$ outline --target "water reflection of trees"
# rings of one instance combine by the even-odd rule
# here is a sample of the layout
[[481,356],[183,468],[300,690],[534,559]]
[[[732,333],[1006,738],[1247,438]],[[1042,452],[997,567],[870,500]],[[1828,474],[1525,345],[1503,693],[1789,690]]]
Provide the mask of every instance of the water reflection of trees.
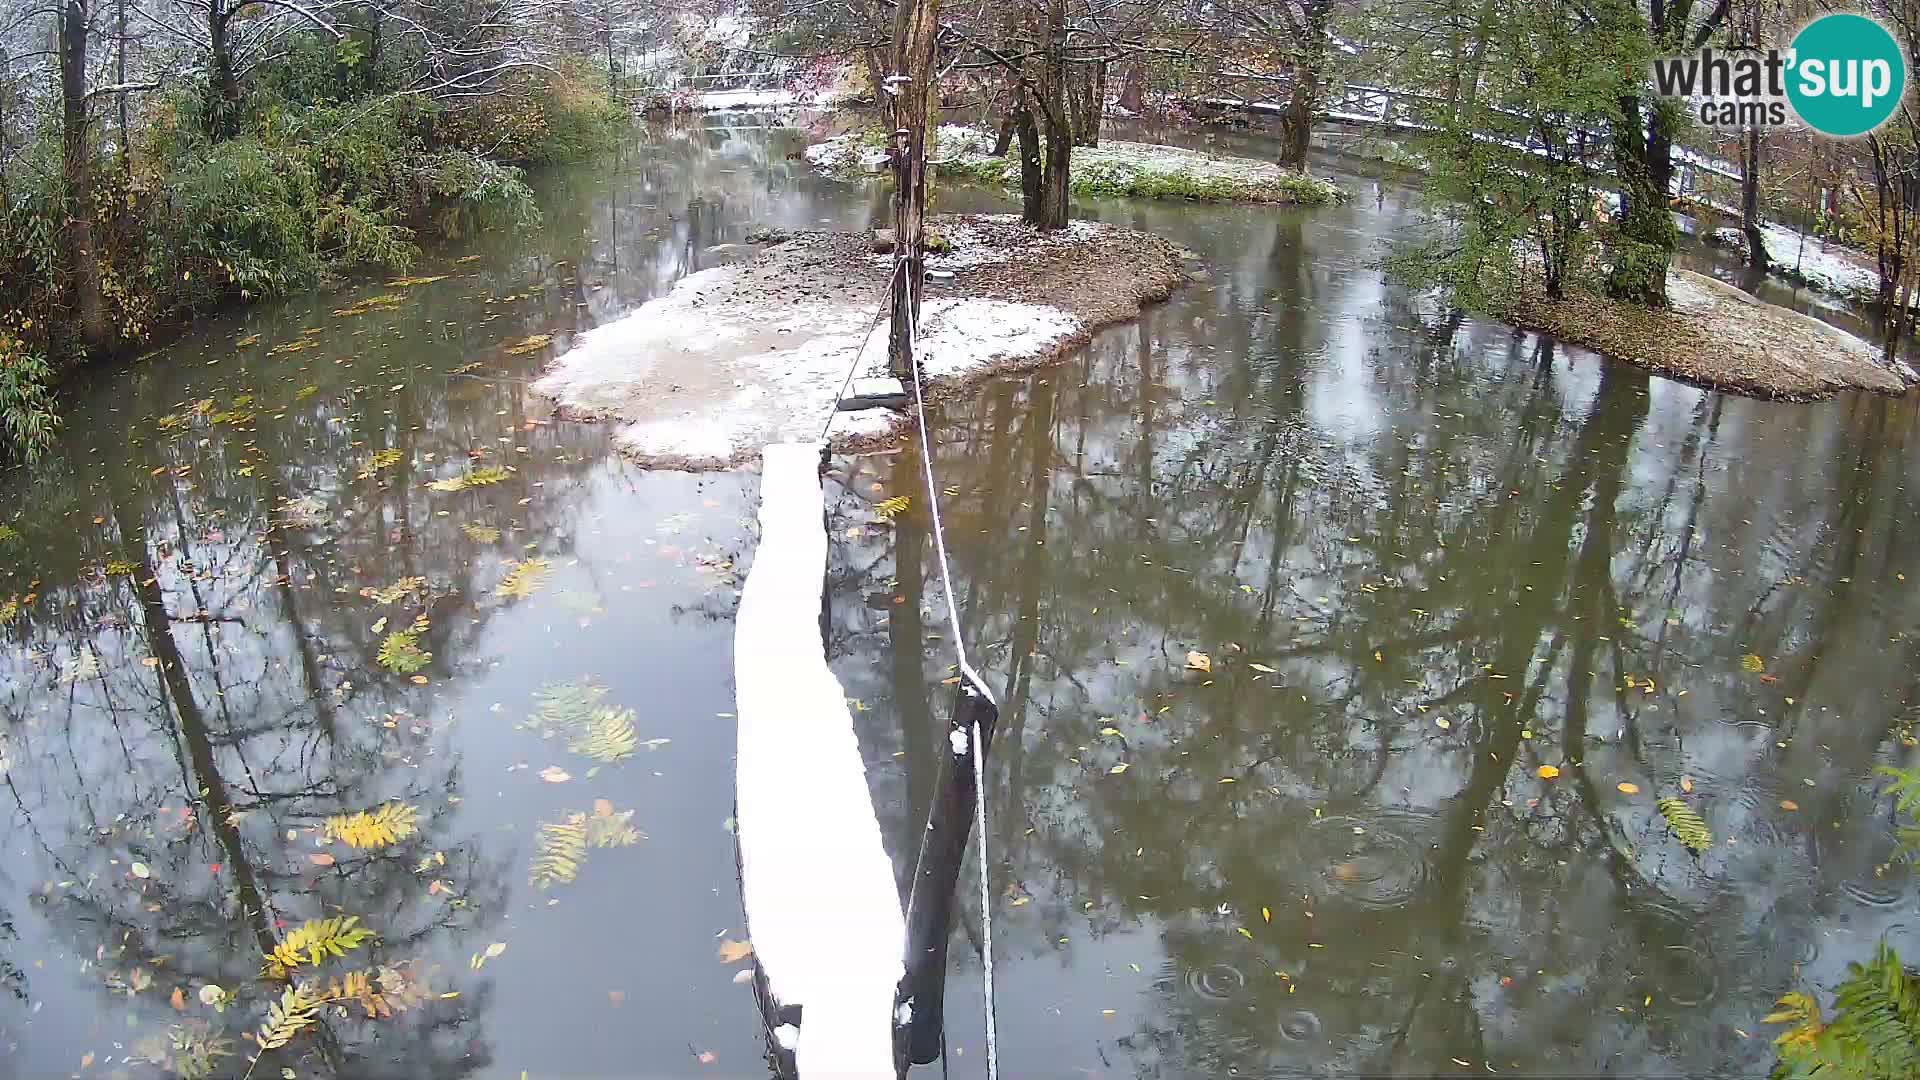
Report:
[[[1767,1059],[1758,1015],[1783,986],[1831,979],[1912,901],[1864,775],[1902,752],[1916,685],[1897,538],[1916,515],[1901,479],[1912,410],[1879,398],[1791,409],[1705,395],[1526,336],[1417,310],[1417,299],[1384,291],[1360,240],[1391,227],[1392,209],[1271,225],[1267,244],[1222,226],[1213,288],[1177,300],[1057,370],[953,405],[937,452],[970,646],[1003,689],[997,930],[1011,955],[1070,958],[1081,939],[1148,930],[1168,963],[1124,1046],[1141,1075],[1263,1075],[1277,1068],[1443,1071],[1454,1067],[1709,1070]],[[859,651],[910,648],[932,680],[946,674],[935,620],[937,590],[912,519],[897,530],[885,605],[834,604],[848,673],[882,666]],[[879,790],[912,776],[889,836],[911,851],[929,723],[911,666],[875,683],[866,736]],[[1666,836],[1653,796],[1679,793],[1683,776],[1721,841],[1696,862]],[[1017,1052],[1018,1018],[1055,1003],[1023,998],[1019,964],[1003,969],[1003,1052]],[[1104,1003],[1115,995],[1096,957],[1083,978]],[[1211,676],[1182,670],[1189,648],[1212,655]]]
[[[61,1016],[29,1011],[24,977],[11,959],[1,968],[0,1031],[59,1050],[100,1044],[90,1012],[131,1016],[123,1045],[171,1025],[205,1022],[236,1037],[276,992],[261,976],[263,955],[305,920],[356,913],[380,935],[377,945],[349,957],[348,967],[419,960],[422,970],[450,959],[464,938],[500,920],[513,871],[459,823],[464,781],[449,716],[434,709],[434,685],[488,663],[479,643],[490,616],[508,602],[491,595],[506,559],[568,552],[570,493],[585,480],[597,432],[539,422],[521,381],[412,380],[386,391],[387,373],[323,362],[287,378],[243,375],[220,388],[202,410],[172,398],[192,382],[152,368],[133,376],[127,396],[89,400],[64,445],[66,458],[27,491],[15,524],[26,559],[7,570],[0,594],[30,594],[0,656],[10,883],[32,898],[60,950],[45,976],[96,987],[98,1004]],[[318,1037],[297,1039],[284,1061],[332,1076],[465,1075],[489,1064],[488,1043],[472,1019],[488,1008],[489,986],[453,968],[428,981],[440,997],[389,1021],[330,1011]],[[417,834],[375,852],[318,845],[324,820],[398,800],[419,807]],[[401,629],[420,612],[431,621],[420,642],[434,656],[419,685],[376,664],[382,619]],[[425,480],[491,460],[518,467],[502,484],[451,495],[428,492]],[[424,577],[426,600],[383,605],[361,592]],[[217,1015],[195,996],[209,982],[238,993],[240,1005]],[[440,312],[426,304],[402,317],[400,331],[418,333]],[[469,524],[501,529],[505,546],[476,541]],[[109,408],[140,410],[134,436]],[[183,987],[186,1017],[167,1005],[172,988]],[[389,469],[371,465],[382,449],[400,452]]]

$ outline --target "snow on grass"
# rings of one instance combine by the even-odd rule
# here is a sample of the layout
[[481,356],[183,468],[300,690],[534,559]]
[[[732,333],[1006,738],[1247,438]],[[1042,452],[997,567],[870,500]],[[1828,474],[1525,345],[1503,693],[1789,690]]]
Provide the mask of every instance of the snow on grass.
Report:
[[[1346,194],[1331,182],[1259,160],[1218,156],[1166,145],[1107,140],[1097,147],[1075,147],[1070,176],[1071,192],[1082,197],[1123,196],[1221,201],[1315,204],[1342,201]],[[948,124],[937,129],[933,153],[938,173],[1007,188],[1018,188],[1020,168],[1017,156],[992,157],[993,135],[969,126]],[[817,168],[841,179],[855,179],[878,170],[886,160],[882,135],[876,131],[843,135],[809,147],[805,157]]]
[[1877,269],[1865,264],[1845,248],[1827,243],[1776,224],[1764,224],[1762,233],[1770,262],[1788,276],[1797,278],[1814,288],[1848,297],[1871,298],[1877,294],[1879,279]]
[[[721,469],[774,442],[817,439],[831,416],[834,432],[844,436],[878,435],[894,427],[899,415],[885,409],[835,414],[839,391],[858,354],[858,375],[884,375],[887,327],[875,324],[869,296],[806,300],[790,304],[724,303],[704,296],[756,271],[742,263],[693,274],[630,315],[582,334],[534,388],[576,414],[612,417],[625,421],[614,437],[622,448],[646,461],[670,467]],[[1051,354],[1084,329],[1082,319],[1056,307],[974,298],[930,298],[923,304],[921,349],[929,378],[951,378]]]

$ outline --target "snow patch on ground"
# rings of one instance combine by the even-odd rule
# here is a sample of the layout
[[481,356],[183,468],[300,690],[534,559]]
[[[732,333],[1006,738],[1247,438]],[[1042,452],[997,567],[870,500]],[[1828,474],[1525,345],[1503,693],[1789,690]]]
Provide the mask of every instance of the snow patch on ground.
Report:
[[738,90],[702,93],[695,98],[693,107],[700,111],[718,111],[735,109],[787,107],[801,103],[802,94],[791,90]]
[[766,446],[761,486],[760,541],[736,615],[737,833],[741,856],[743,902],[755,955],[776,1002],[805,1010],[793,1044],[800,1076],[892,1079],[892,1000],[903,971],[905,928],[891,860],[885,850],[844,688],[826,664],[818,614],[827,559],[818,442],[797,442]]
[[[851,437],[884,434],[898,421],[898,414],[882,409],[835,413],[840,390],[858,356],[857,376],[884,375],[887,327],[876,324],[869,297],[805,300],[789,304],[725,304],[702,295],[754,270],[751,263],[709,269],[685,278],[667,295],[650,301],[628,316],[583,333],[534,388],[576,414],[624,419],[614,438],[625,450],[657,464],[689,468],[725,468],[772,442],[819,439],[830,417],[834,434]],[[924,302],[920,338],[923,369],[930,379],[964,376],[1005,361],[1048,355],[1085,329],[1080,317],[1052,306],[976,298],[930,298]]]
[[1761,229],[1771,264],[1804,279],[1813,288],[1845,296],[1873,297],[1878,291],[1878,272],[1874,267],[1865,265],[1845,249],[1775,224],[1764,224]]

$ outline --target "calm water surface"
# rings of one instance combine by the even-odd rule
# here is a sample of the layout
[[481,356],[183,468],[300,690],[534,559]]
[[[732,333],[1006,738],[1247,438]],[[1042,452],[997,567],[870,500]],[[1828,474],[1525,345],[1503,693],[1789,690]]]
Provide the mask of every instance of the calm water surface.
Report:
[[[1908,760],[1920,690],[1920,559],[1911,558],[1914,407],[1876,397],[1783,407],[1705,393],[1499,326],[1456,318],[1382,282],[1378,253],[1420,213],[1409,193],[1355,176],[1352,205],[1308,212],[1113,203],[1088,208],[1196,250],[1208,276],[1046,374],[991,384],[940,418],[935,446],[967,644],[1004,703],[990,795],[1001,1057],[1007,1076],[1296,1076],[1343,1072],[1754,1074],[1768,1061],[1764,1012],[1784,988],[1830,983],[1882,935],[1920,952],[1915,887],[1870,770]],[[733,870],[731,614],[752,549],[753,475],[644,473],[612,456],[603,427],[554,419],[524,384],[574,332],[631,310],[759,223],[865,225],[875,194],[807,176],[796,133],[716,120],[542,180],[546,224],[532,237],[479,237],[426,259],[410,285],[374,281],[209,322],[176,346],[75,388],[60,456],[34,479],[2,477],[0,599],[18,598],[0,633],[0,1071],[17,1076],[158,1076],[221,1036],[233,1041],[212,1074],[239,1077],[270,997],[261,955],[308,920],[357,915],[379,938],[319,967],[323,978],[385,968],[396,1016],[330,1010],[255,1076],[764,1076],[755,1008],[720,946],[743,935]],[[905,868],[931,788],[952,660],[913,456],[835,460],[829,651],[854,703],[888,844]],[[633,715],[634,753],[602,762],[529,725],[540,689],[585,678]],[[964,882],[951,981],[949,1075],[981,1075],[978,895]],[[532,883],[545,825],[629,810],[642,841],[586,851],[571,882]],[[327,836],[327,818],[398,804],[414,808],[416,833],[366,851]],[[1653,799],[1685,792],[1716,838],[1697,859],[1668,836]],[[418,677],[382,667],[381,642],[422,618]],[[427,484],[499,466],[500,482],[445,492]],[[889,527],[871,505],[898,492],[915,506]],[[996,206],[986,194],[948,191],[943,210]],[[201,1000],[208,984],[235,995],[222,1012]]]

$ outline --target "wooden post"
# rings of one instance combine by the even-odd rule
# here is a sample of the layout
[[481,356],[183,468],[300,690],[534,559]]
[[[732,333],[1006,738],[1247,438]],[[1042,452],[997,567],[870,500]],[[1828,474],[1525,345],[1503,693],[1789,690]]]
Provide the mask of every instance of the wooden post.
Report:
[[938,101],[934,80],[934,62],[939,0],[904,0],[896,7],[894,74],[886,82],[895,134],[891,152],[895,177],[895,258],[888,357],[890,374],[904,381],[912,377],[911,325],[918,320],[924,281],[924,233],[927,143],[931,114]]
[[[940,757],[942,765],[908,896],[905,973],[896,997],[895,1020],[905,1019],[895,1029],[896,1064],[903,1076],[908,1064],[928,1064],[940,1058],[943,1030],[943,1002],[954,895],[975,813],[974,754],[979,753],[984,766],[998,714],[991,695],[970,670],[963,670],[947,740]],[[976,748],[973,733],[976,724],[981,735]]]

